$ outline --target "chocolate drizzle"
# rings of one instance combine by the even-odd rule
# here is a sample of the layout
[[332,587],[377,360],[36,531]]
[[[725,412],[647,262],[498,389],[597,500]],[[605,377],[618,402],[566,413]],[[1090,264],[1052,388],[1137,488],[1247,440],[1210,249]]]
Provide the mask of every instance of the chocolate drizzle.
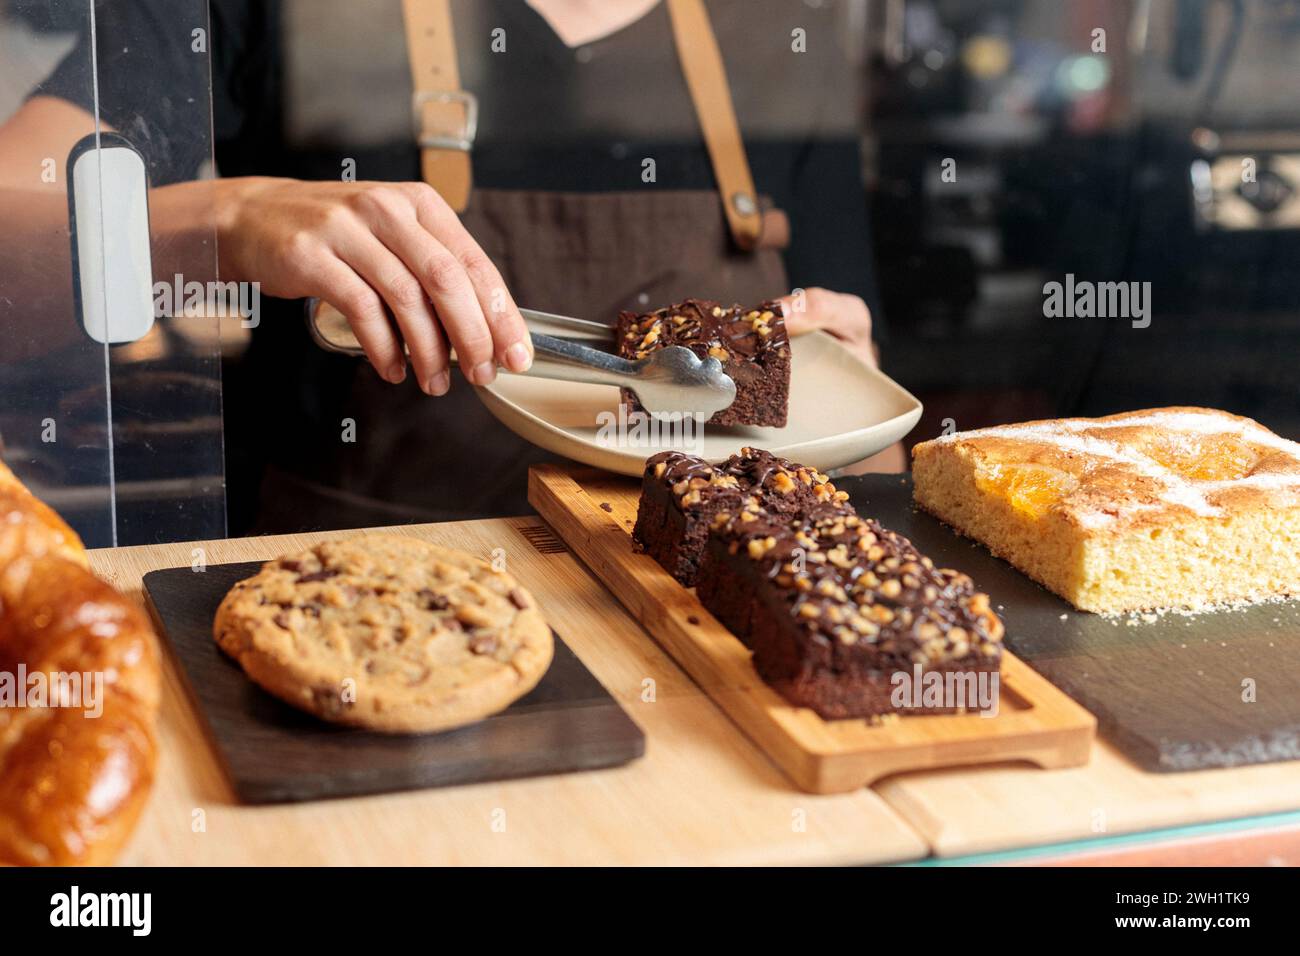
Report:
[[769,300],[752,309],[736,305],[725,307],[708,300],[688,299],[680,303],[645,314],[621,312],[618,321],[620,354],[629,358],[642,357],[646,351],[680,344],[704,357],[719,349],[726,351],[729,360],[762,361],[766,355],[789,347],[789,338],[780,304]]
[[[705,460],[682,452],[669,451],[658,453],[647,460],[645,473],[672,485],[682,480],[696,477],[710,479],[720,471]],[[659,471],[656,466],[662,463],[665,467],[663,471]]]
[[[790,513],[825,501],[844,501],[848,496],[838,491],[825,475],[762,450],[747,447],[716,466],[700,458],[676,451],[658,453],[646,461],[645,480],[658,480],[670,486],[678,497],[688,499],[679,502],[684,509],[700,506],[710,509],[719,498],[728,498],[730,506],[739,507],[738,498],[752,495],[760,507],[782,513]],[[700,490],[698,500],[686,496],[690,490]]]

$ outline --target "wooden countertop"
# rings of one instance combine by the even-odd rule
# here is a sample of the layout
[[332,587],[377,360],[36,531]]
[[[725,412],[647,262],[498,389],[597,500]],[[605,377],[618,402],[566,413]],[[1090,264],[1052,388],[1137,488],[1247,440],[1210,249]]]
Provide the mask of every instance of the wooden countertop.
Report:
[[897,777],[880,782],[875,789],[924,836],[937,856],[958,856],[1075,841],[1281,813],[1300,808],[1300,761],[1178,773],[1149,773],[1140,769],[1102,739],[1097,741],[1091,762],[1085,767],[1045,771],[1023,765],[1003,765],[949,770]]
[[[798,792],[663,652],[574,558],[557,544],[536,517],[391,528],[486,557],[503,547],[510,569],[538,596],[556,630],[647,734],[646,757],[619,769],[456,788],[273,807],[237,805],[169,658],[165,668],[159,775],[148,809],[120,862],[128,864],[689,864],[874,863],[963,856],[1067,843],[1060,858],[1069,861],[1090,850],[1077,842],[1097,839],[1097,858],[1112,862],[1266,862],[1278,855],[1268,848],[1278,829],[1218,835],[1207,859],[1204,839],[1170,839],[1169,829],[1260,816],[1259,827],[1278,827],[1264,816],[1300,809],[1300,761],[1169,775],[1143,772],[1101,740],[1088,767],[1051,771],[1011,764],[905,774],[848,795],[814,796]],[[190,565],[199,547],[209,564],[264,559],[351,531],[93,551],[90,558],[96,572],[139,601],[141,576],[153,569]],[[1144,852],[1104,850],[1106,839],[1164,829]],[[643,681],[655,680],[656,702],[642,701]]]
[[[928,844],[873,789],[826,797],[801,794],[749,743],[567,551],[533,545],[550,537],[537,517],[402,527],[393,530],[487,557],[503,547],[509,568],[537,596],[555,629],[647,734],[646,757],[623,768],[457,788],[269,807],[237,805],[171,660],[166,656],[158,776],[149,805],[120,863],[141,865],[610,864],[717,864],[889,862],[925,857]],[[90,552],[93,569],[125,593],[141,601],[141,577],[153,569],[192,565],[195,548],[202,548],[207,564],[266,559],[353,531],[112,549]],[[647,678],[655,680],[655,702],[642,702],[642,687]]]

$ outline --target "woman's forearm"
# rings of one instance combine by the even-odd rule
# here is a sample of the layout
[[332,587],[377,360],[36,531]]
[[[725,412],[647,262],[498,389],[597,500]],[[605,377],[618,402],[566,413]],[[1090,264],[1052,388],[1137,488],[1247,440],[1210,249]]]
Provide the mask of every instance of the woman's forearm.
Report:
[[[261,283],[262,294],[286,298],[317,296],[342,309],[373,366],[390,382],[401,382],[410,363],[426,393],[441,396],[450,386],[449,362],[452,349],[472,384],[490,385],[500,366],[520,373],[532,364],[532,350],[525,323],[498,270],[446,202],[430,185],[413,182],[307,182],[284,179],[240,178],[190,182],[156,189],[150,193],[153,275],[173,284],[178,273],[187,282],[220,280]],[[68,251],[65,190],[61,183],[45,183],[32,172],[62,163],[78,140],[95,127],[92,117],[73,105],[50,97],[34,97],[0,128],[0,212],[11,224],[0,244],[0,283],[0,326],[11,332],[7,350],[0,350],[0,363],[49,352],[79,335],[72,300],[71,258]]]
[[3,331],[0,362],[17,362],[45,354],[73,343],[79,333],[73,309],[70,243],[68,233],[68,209],[66,197],[50,191],[21,191],[0,188],[0,284],[0,327]]

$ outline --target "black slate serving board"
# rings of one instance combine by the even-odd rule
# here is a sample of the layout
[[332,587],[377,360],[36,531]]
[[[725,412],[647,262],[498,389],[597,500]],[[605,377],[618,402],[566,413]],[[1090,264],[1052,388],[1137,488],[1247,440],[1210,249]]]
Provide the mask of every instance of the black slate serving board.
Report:
[[[1145,770],[1168,772],[1300,759],[1300,600],[1187,615],[1168,613],[1148,621],[1134,615],[1107,617],[1081,612],[932,517],[913,508],[911,480],[894,475],[836,479],[837,486],[849,492],[858,511],[907,536],[938,564],[970,573],[979,588],[988,593],[1006,625],[1006,641],[1011,650],[1096,716],[1100,733]],[[1253,681],[1255,702],[1246,702],[1247,681]]]
[[476,724],[432,735],[394,736],[334,726],[284,704],[249,681],[238,666],[219,650],[210,632],[215,611],[232,584],[257,572],[261,561],[211,566],[199,574],[186,567],[149,572],[142,580],[152,612],[177,662],[239,800],[252,804],[301,801],[462,784],[611,767],[642,757],[645,746],[643,733],[557,635],[551,668],[534,690],[502,712]]

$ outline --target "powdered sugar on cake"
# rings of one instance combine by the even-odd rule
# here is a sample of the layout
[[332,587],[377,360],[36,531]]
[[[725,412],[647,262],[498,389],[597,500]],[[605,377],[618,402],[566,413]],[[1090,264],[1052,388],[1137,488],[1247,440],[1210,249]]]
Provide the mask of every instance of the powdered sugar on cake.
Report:
[[[1248,420],[1192,409],[1169,409],[1103,419],[1072,419],[1007,425],[945,435],[934,440],[938,444],[948,444],[979,437],[992,437],[1049,446],[1062,451],[1121,466],[1136,476],[1150,479],[1160,484],[1159,502],[1126,501],[1104,509],[1081,506],[1073,511],[1084,528],[1101,528],[1143,512],[1160,511],[1166,506],[1178,506],[1204,517],[1218,517],[1224,512],[1210,498],[1217,493],[1237,488],[1253,488],[1263,491],[1300,489],[1300,444],[1284,439]],[[1182,438],[1189,453],[1194,449],[1191,439],[1222,435],[1258,448],[1270,448],[1287,456],[1296,466],[1296,471],[1261,471],[1226,480],[1195,480],[1177,472],[1129,444],[1111,440],[1096,433],[1137,427],[1158,430],[1167,446],[1175,447]]]

